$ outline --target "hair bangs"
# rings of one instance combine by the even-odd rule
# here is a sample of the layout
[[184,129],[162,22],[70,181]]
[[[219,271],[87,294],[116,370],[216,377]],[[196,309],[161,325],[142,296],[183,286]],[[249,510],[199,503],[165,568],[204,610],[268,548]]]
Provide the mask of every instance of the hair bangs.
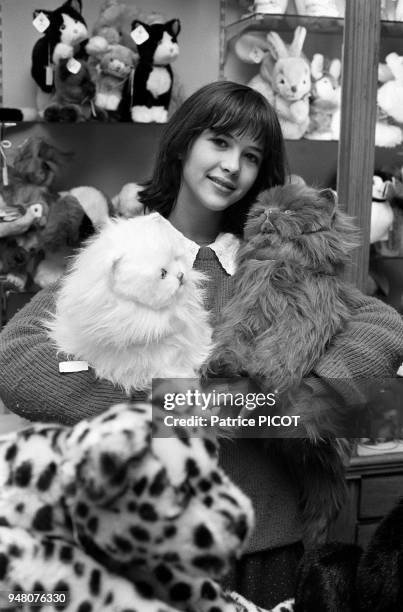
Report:
[[227,133],[231,133],[237,136],[247,136],[256,141],[261,143],[265,140],[264,135],[264,127],[267,126],[267,108],[260,103],[256,103],[256,99],[248,100],[248,96],[243,95],[236,99],[229,97],[226,104],[215,112],[211,124],[211,129],[217,132]]

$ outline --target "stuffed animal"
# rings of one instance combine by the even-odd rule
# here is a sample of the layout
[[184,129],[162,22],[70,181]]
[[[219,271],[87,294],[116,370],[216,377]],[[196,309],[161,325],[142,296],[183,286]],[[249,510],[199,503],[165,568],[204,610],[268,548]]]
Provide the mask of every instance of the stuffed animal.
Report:
[[270,101],[273,101],[274,95],[271,81],[271,77],[274,63],[270,53],[266,34],[262,32],[248,31],[237,39],[234,47],[237,57],[242,61],[248,64],[260,65],[259,71],[248,83],[248,85],[259,92]]
[[2,197],[0,203],[0,274],[4,276],[7,284],[15,290],[22,291],[26,288],[30,277],[32,276],[35,263],[30,255],[29,249],[25,248],[21,236],[28,232],[38,231],[45,222],[42,205],[39,203],[34,203],[25,207],[22,205],[12,206],[8,207]]
[[323,16],[341,18],[344,16],[345,0],[295,0],[296,9],[299,15]]
[[281,441],[292,470],[302,486],[301,503],[307,539],[311,543],[324,538],[329,521],[336,515],[344,500],[343,445],[336,438],[335,416],[331,398],[324,398],[316,409],[312,409],[312,392],[307,389],[306,399],[300,397],[293,408],[292,394],[310,372],[333,338],[345,325],[353,308],[356,292],[341,277],[342,270],[349,261],[352,249],[358,246],[358,232],[350,218],[338,209],[335,192],[329,189],[319,190],[295,182],[264,191],[250,210],[244,231],[245,241],[239,252],[238,268],[234,276],[234,296],[223,309],[213,337],[215,346],[212,356],[203,368],[203,375],[227,377],[246,376],[255,380],[263,392],[274,391],[284,398],[282,404],[285,410],[296,410],[301,420],[300,441],[293,438],[289,446],[286,439]]
[[66,0],[62,5],[53,11],[43,9],[34,11],[34,18],[42,17],[48,21],[42,37],[33,45],[31,75],[42,92],[51,93],[54,85],[53,70],[53,64],[57,63],[59,59],[75,57],[79,59],[85,56],[84,43],[88,37],[88,32],[85,20],[82,16],[82,0]]
[[111,199],[114,215],[119,217],[128,218],[134,217],[144,213],[144,206],[138,198],[138,194],[142,190],[141,186],[135,183],[127,183],[122,188],[120,192]]
[[281,14],[285,13],[288,5],[288,0],[255,0],[253,7],[254,13],[273,14]]
[[95,105],[95,85],[93,81],[86,61],[76,61],[76,68],[72,71],[69,66],[71,59],[60,59],[55,68],[55,92],[51,100],[50,105],[46,107],[43,113],[43,117],[46,121],[53,122],[80,122],[92,120],[103,120],[107,119],[107,114]]
[[65,192],[60,192],[59,197],[50,208],[47,222],[41,233],[40,247],[44,256],[42,260],[37,264],[33,278],[34,282],[41,288],[47,287],[61,277],[66,270],[68,261],[84,240],[103,227],[109,218],[110,208],[109,202],[102,192],[93,187],[85,186],[80,186]]
[[163,123],[167,121],[173,83],[173,72],[170,64],[178,57],[179,51],[177,40],[181,25],[179,19],[173,19],[165,23],[155,23],[149,24],[135,19],[132,24],[132,36],[138,46],[139,60],[134,76],[132,98],[131,119],[135,122],[156,122]]
[[341,63],[339,59],[335,59],[330,62],[326,61],[322,54],[314,54],[311,64],[312,85],[309,114],[310,118],[309,127],[304,138],[319,140],[338,140],[339,136],[339,127],[336,122],[334,117],[336,112],[340,109],[341,101],[341,86],[340,82],[341,70]]
[[377,526],[367,545],[363,548],[355,544],[339,542],[330,542],[318,548],[306,551],[301,560],[296,578],[295,611],[308,612],[319,610],[323,612],[397,612],[403,609],[403,579],[401,570],[403,562],[403,541],[401,527],[403,519],[403,499],[399,499]]
[[394,217],[393,211],[389,202],[386,196],[387,185],[379,175],[373,175],[372,201],[371,212],[370,237],[370,243],[372,244],[376,242],[387,240],[390,228],[393,225]]
[[86,50],[89,55],[94,56],[104,53],[109,45],[114,44],[120,44],[129,48],[133,51],[137,53],[137,46],[130,35],[131,29],[131,24],[134,19],[140,18],[141,12],[134,6],[129,6],[119,0],[104,0],[100,8],[100,12],[98,17],[94,24],[91,37],[86,46]]
[[[217,444],[208,428],[189,425],[185,428],[171,427],[166,438],[165,412],[154,405],[139,403],[114,405],[94,418],[82,421],[72,427],[50,424],[32,423],[30,427],[0,437],[0,558],[1,562],[0,591],[16,595],[15,586],[21,584],[26,592],[44,593],[56,603],[49,606],[55,609],[60,606],[65,612],[176,612],[182,611],[213,612],[266,612],[235,593],[226,591],[222,585],[225,577],[245,548],[254,525],[254,513],[250,501],[228,477],[219,465]],[[292,612],[292,601],[278,606],[271,612]],[[185,408],[184,418],[194,418],[194,408]],[[27,612],[31,604],[18,607]]]
[[122,93],[126,83],[133,72],[137,59],[137,55],[130,49],[118,43],[107,46],[105,53],[101,55],[96,80],[96,94],[95,101],[97,106],[107,111],[117,111],[122,99]]
[[[97,190],[91,187],[76,187],[68,193],[59,194],[53,188],[55,177],[61,165],[71,158],[70,154],[62,152],[41,138],[34,137],[28,139],[18,148],[14,161],[14,167],[10,169],[10,185],[2,189],[2,197],[0,203],[0,238],[4,240],[2,247],[2,258],[15,262],[18,257],[18,272],[21,273],[23,260],[20,249],[24,250],[28,273],[21,276],[23,284],[32,279],[40,287],[46,286],[64,272],[66,265],[66,259],[88,234],[84,232],[85,227],[90,225],[88,232],[98,229],[109,214],[109,205],[105,197]],[[9,237],[14,237],[12,242]]]
[[97,376],[108,379],[128,391],[148,388],[153,378],[193,378],[211,349],[211,331],[208,321],[208,315],[203,306],[200,285],[205,276],[192,269],[182,235],[157,213],[130,219],[116,219],[111,221],[78,255],[63,282],[54,319],[47,322],[50,335],[58,349],[78,359],[87,361],[94,369]]
[[382,147],[393,147],[397,146],[403,142],[403,57],[399,57],[397,53],[390,53],[386,58],[386,65],[381,65],[379,71],[379,77],[385,81],[378,90],[377,98],[378,110],[378,118],[376,126],[375,141],[376,145]]
[[311,88],[310,62],[302,55],[302,49],[307,30],[299,25],[294,32],[293,42],[287,46],[276,32],[269,32],[265,40],[259,35],[247,33],[239,38],[235,46],[237,56],[250,63],[262,63],[260,73],[249,81],[248,85],[262,93],[274,107],[278,114],[284,137],[288,139],[299,139],[304,135],[309,125],[309,95]]
[[[9,168],[10,184],[0,188],[0,192],[2,200],[2,209],[7,208],[7,216],[2,218],[2,236],[15,235],[22,235],[21,242],[29,237],[29,241],[32,247],[32,238],[37,235],[37,228],[45,225],[48,215],[50,206],[57,196],[52,187],[57,172],[61,165],[70,158],[69,154],[61,152],[55,147],[39,137],[30,137],[20,145],[15,155],[13,168]],[[9,216],[13,210],[14,218]],[[33,233],[27,231],[32,227]]]
[[391,21],[403,21],[403,4],[402,0],[382,0],[381,5],[381,19]]
[[403,253],[403,179],[402,168],[398,167],[381,173],[385,179],[385,185],[384,196],[389,203],[393,213],[393,222],[389,228],[387,235],[384,240],[375,244],[375,249],[378,254],[385,257],[402,257]]

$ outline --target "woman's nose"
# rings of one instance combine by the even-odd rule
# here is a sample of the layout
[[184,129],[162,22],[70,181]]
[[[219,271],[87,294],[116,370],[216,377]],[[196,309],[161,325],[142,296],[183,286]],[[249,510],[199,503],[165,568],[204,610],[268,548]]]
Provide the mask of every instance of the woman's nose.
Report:
[[232,174],[239,172],[240,166],[240,154],[236,149],[226,151],[224,156],[221,162],[221,166],[223,170]]

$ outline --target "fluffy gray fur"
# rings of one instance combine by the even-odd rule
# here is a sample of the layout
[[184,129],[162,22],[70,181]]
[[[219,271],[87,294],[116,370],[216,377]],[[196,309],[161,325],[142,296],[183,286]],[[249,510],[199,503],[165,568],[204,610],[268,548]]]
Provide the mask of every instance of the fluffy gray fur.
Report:
[[235,288],[234,296],[223,310],[215,335],[216,347],[209,365],[211,371],[223,375],[245,374],[259,379],[265,388],[282,392],[295,386],[310,372],[335,334],[342,329],[349,316],[348,295],[349,287],[341,278],[341,273],[350,258],[350,252],[357,244],[357,232],[350,219],[337,208],[335,193],[330,188],[322,191],[303,185],[290,184],[273,188],[261,194],[249,214],[245,229],[246,240],[239,253],[238,266],[234,279]]
[[314,399],[312,391],[305,383],[301,389],[302,378],[309,374],[334,337],[344,326],[350,315],[356,289],[344,282],[341,276],[353,250],[358,244],[358,232],[351,219],[338,208],[335,192],[329,189],[320,190],[301,184],[287,184],[263,192],[250,211],[245,228],[245,241],[239,252],[238,267],[234,279],[234,295],[223,310],[214,335],[215,350],[202,374],[209,376],[247,376],[257,381],[264,391],[277,391],[280,399],[276,404],[276,413],[300,415],[301,428],[293,439],[271,440],[269,445],[281,448],[301,489],[301,507],[306,527],[307,540],[316,542],[322,539],[329,521],[334,517],[343,502],[345,490],[343,460],[347,445],[336,439],[339,405],[326,396]]

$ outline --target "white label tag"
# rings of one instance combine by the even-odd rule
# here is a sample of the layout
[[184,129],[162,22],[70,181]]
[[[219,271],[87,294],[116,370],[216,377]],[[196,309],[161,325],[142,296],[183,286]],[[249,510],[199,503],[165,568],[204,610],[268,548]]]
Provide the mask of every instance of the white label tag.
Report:
[[77,60],[74,58],[70,58],[67,63],[66,66],[69,72],[73,73],[71,74],[76,74],[80,71],[81,65],[81,63]]
[[51,65],[47,65],[45,68],[45,83],[47,86],[51,86],[53,83],[53,68]]
[[131,32],[131,36],[134,41],[137,45],[141,45],[142,44],[149,39],[149,35],[145,28],[141,25],[139,25]]
[[35,18],[32,23],[33,23],[34,27],[41,33],[45,32],[48,27],[49,27],[50,23],[50,21],[46,15],[42,12],[40,12]]
[[59,365],[59,372],[63,373],[67,373],[83,371],[88,371],[89,367],[88,362],[84,361],[66,361],[64,362],[60,362]]
[[8,170],[7,165],[4,165],[2,169],[2,181],[4,186],[8,186],[9,183],[8,178]]

